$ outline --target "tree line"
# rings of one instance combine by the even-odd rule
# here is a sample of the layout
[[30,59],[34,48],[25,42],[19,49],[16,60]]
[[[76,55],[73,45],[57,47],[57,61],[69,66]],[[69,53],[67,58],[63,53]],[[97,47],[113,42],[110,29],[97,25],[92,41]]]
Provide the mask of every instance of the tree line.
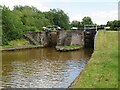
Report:
[[110,29],[113,30],[120,30],[120,20],[116,20],[112,21],[108,21],[106,26],[110,26]]
[[[76,20],[74,20],[71,22],[69,21],[69,17],[63,10],[59,9],[50,9],[49,11],[43,12],[42,12],[36,8],[32,6],[15,6],[13,10],[10,10],[9,7],[4,6],[0,6],[0,9],[2,9],[2,12],[1,11],[0,13],[2,13],[2,38],[3,45],[9,44],[8,43],[8,41],[10,41],[22,38],[24,33],[31,31],[38,31],[38,32],[42,30],[42,27],[49,25],[57,25],[63,29],[65,30],[69,30],[72,27],[77,27],[79,29],[83,29],[84,25],[88,24],[86,25],[95,24],[91,21],[93,20],[89,17],[84,17],[81,22]],[[118,24],[116,21],[110,22],[108,22],[107,25],[110,25],[112,29],[118,29],[115,27],[119,27],[120,23],[119,21],[119,25],[115,25]],[[114,22],[114,26],[113,24]]]
[[3,45],[8,43],[8,41],[14,40],[22,38],[24,33],[31,31],[41,31],[43,26],[52,25],[57,25],[66,30],[69,29],[69,22],[70,24],[69,18],[65,12],[64,14],[64,11],[60,9],[50,9],[50,11],[46,12],[42,12],[37,9],[38,8],[27,6],[15,6],[13,10],[11,10],[7,7],[3,6],[3,8],[1,5],[2,9],[2,28],[3,32],[2,32],[3,34],[2,35]]

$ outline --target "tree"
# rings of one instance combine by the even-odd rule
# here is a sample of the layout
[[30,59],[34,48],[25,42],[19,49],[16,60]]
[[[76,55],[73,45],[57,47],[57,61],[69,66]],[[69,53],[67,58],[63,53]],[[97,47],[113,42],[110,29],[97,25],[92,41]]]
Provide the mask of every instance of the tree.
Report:
[[49,19],[49,20],[52,25],[56,25],[60,26],[60,27],[65,29],[69,29],[70,27],[69,22],[70,24],[69,17],[68,18],[67,14],[64,14],[66,13],[62,10],[58,9],[50,9],[50,11],[48,12],[44,12],[46,18]]
[[111,31],[112,30],[116,30],[120,29],[120,20],[116,20],[112,21],[108,21],[106,25],[109,26],[110,26]]
[[80,28],[82,27],[81,22],[76,20],[73,20],[71,23],[71,27],[75,27]]
[[[26,28],[26,31],[31,31],[32,30],[32,32],[34,27],[34,31],[39,30],[41,30],[43,26],[45,26],[49,24],[50,24],[49,20],[45,18],[45,15],[40,11],[34,7],[24,6],[25,7],[21,6],[16,6],[14,10],[15,11],[20,11],[22,13],[21,20],[23,24]],[[30,29],[31,27],[32,29]]]
[[91,18],[87,16],[88,17],[85,17],[83,18],[81,23],[83,24],[81,25],[92,25],[93,23]]
[[3,43],[7,44],[6,41],[14,40],[14,39],[18,38],[20,34],[19,35],[19,30],[17,30],[17,26],[18,22],[16,15],[15,15],[11,12],[9,8],[5,7],[3,7],[2,14],[2,24],[3,36],[2,34],[3,44],[5,44]]
[[13,10],[11,10],[7,7],[3,6],[0,6],[1,9],[2,7],[2,24],[3,36],[2,34],[3,41],[3,45],[8,44],[8,41],[19,39],[23,37],[23,34],[29,31],[41,31],[43,26],[52,25],[57,25],[65,29],[69,29],[69,17],[65,14],[63,10],[57,9],[51,9],[50,11],[46,12],[42,12],[37,9],[38,8],[27,6],[15,6]]
[[0,45],[2,45],[2,6],[0,4]]

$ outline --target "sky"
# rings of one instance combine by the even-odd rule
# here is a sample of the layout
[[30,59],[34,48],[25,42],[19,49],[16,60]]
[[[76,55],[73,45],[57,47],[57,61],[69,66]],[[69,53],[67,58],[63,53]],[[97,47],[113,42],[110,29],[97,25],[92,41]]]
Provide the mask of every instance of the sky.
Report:
[[51,9],[55,9],[53,8],[57,9],[57,8],[61,9],[69,16],[70,20],[71,21],[75,20],[82,21],[82,19],[86,16],[87,16],[91,17],[92,21],[97,24],[99,25],[102,24],[106,24],[108,20],[109,21],[116,20],[118,19],[118,3],[120,0],[0,0],[0,5],[4,5],[9,7],[11,10],[16,5],[22,5],[22,6],[26,5],[33,6],[40,10],[41,11],[49,11]]

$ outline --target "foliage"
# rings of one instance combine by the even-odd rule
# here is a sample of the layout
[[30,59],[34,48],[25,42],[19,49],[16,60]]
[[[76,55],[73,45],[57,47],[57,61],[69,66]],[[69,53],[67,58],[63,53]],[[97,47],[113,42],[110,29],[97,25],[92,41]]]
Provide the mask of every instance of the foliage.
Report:
[[0,45],[2,45],[2,9],[0,5]]
[[80,28],[82,27],[81,22],[76,20],[73,20],[71,23],[71,27],[75,27]]
[[120,20],[116,20],[112,21],[108,21],[107,23],[107,26],[110,26],[110,29],[113,30],[119,30],[120,28]]
[[84,27],[84,25],[93,25],[92,19],[89,17],[84,17],[81,22],[76,20],[73,20],[71,23],[71,27],[76,27],[80,29],[83,29]]
[[57,9],[50,9],[50,11],[48,12],[44,12],[46,18],[50,20],[49,21],[51,22],[51,24],[60,26],[62,28],[66,30],[70,28],[69,23],[70,23],[69,18],[67,15],[68,14],[65,14],[63,10]]
[[46,12],[42,12],[37,9],[38,8],[27,6],[15,6],[13,10],[11,10],[7,7],[3,6],[3,8],[1,5],[2,9],[2,21],[3,19],[2,26],[3,33],[2,35],[3,43],[1,44],[5,45],[8,44],[8,41],[17,40],[15,39],[20,39],[22,38],[24,33],[31,31],[41,31],[43,26],[52,25],[57,25],[65,29],[69,29],[69,17],[65,14],[63,10],[57,9],[51,9],[50,11]]
[[83,18],[81,23],[83,24],[81,25],[92,25],[93,23],[91,18],[89,17],[85,17]]

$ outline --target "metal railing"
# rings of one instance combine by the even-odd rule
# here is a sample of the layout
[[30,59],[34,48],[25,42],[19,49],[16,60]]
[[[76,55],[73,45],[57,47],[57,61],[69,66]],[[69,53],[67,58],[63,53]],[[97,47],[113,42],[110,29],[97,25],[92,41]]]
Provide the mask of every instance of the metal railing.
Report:
[[88,30],[93,30],[97,31],[97,25],[84,25],[84,32]]

